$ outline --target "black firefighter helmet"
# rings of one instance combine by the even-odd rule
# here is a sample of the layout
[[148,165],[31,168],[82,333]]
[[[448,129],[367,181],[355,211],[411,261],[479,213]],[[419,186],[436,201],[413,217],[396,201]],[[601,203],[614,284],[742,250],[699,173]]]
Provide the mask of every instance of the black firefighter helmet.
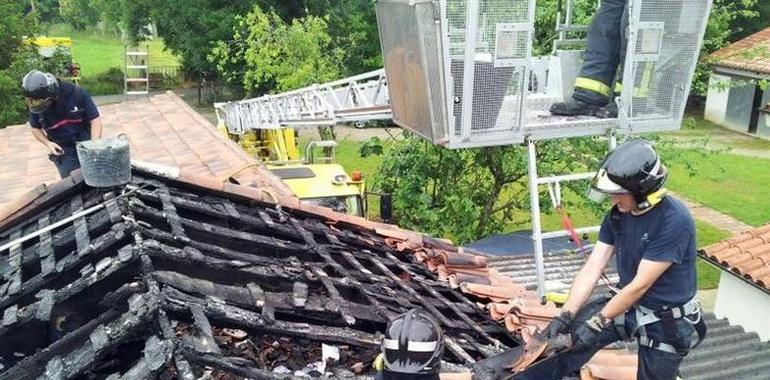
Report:
[[662,187],[667,177],[668,172],[650,143],[641,139],[634,139],[623,144],[607,154],[591,184],[589,191],[589,198],[596,201],[601,201],[609,194],[616,194],[629,193],[633,195],[640,209],[650,208],[653,204],[648,198],[651,194],[658,192]]
[[433,374],[438,373],[444,350],[444,336],[439,324],[434,318],[421,309],[415,308],[397,317],[388,324],[382,346],[386,369],[391,372],[410,374]]
[[59,84],[57,78],[52,74],[36,70],[32,70],[23,77],[22,84],[23,92],[30,112],[38,114],[42,113],[59,97]]

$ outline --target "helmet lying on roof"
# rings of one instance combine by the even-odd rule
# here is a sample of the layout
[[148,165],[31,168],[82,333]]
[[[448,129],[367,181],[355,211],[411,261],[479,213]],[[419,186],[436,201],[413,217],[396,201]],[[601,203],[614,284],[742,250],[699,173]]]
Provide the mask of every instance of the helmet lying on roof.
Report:
[[637,139],[626,142],[607,154],[591,184],[588,197],[593,200],[599,202],[603,201],[608,194],[617,194],[630,193],[636,198],[638,209],[644,209],[654,205],[647,197],[661,189],[667,177],[668,172],[665,167],[661,164],[660,159],[650,143],[641,139]]
[[439,324],[432,316],[420,309],[414,309],[400,315],[388,324],[382,346],[386,369],[391,372],[410,374],[429,374],[438,373],[444,350],[444,336]]

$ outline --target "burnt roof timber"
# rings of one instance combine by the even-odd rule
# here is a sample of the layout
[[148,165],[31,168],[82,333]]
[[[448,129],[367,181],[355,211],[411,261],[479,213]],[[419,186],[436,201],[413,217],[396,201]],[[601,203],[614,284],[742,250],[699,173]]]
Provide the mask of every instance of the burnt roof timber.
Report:
[[[102,314],[54,343],[39,346],[43,351],[67,342],[69,350],[56,354],[65,361],[48,360],[53,368],[70,359],[64,354],[78,350],[91,362],[72,373],[76,375],[99,368],[107,368],[84,346],[75,347],[99,326],[120,317],[127,298],[138,292],[149,302],[161,302],[157,314],[149,319],[150,329],[136,330],[148,349],[165,358],[163,347],[151,342],[159,336],[164,344],[184,345],[185,339],[177,339],[169,317],[182,317],[214,348],[212,333],[225,325],[243,326],[242,314],[230,314],[231,320],[225,319],[219,309],[256,315],[273,334],[293,334],[316,341],[357,340],[352,346],[377,347],[381,337],[364,332],[381,331],[389,318],[417,304],[440,316],[449,337],[447,345],[452,358],[470,364],[476,356],[490,356],[498,339],[511,344],[511,334],[485,318],[483,310],[436,279],[435,275],[414,261],[411,254],[394,251],[383,236],[362,226],[350,226],[303,212],[235,198],[222,199],[209,190],[189,194],[166,183],[135,177],[130,189],[147,186],[106,205],[105,209],[39,236],[22,247],[20,269],[26,263],[50,269],[36,274],[33,268],[24,268],[22,287],[55,285],[45,300],[20,303],[22,290],[11,297],[0,296],[0,303],[13,299],[14,327],[27,322],[33,310],[45,310],[43,303],[63,304],[76,295],[78,303],[87,278],[103,278],[119,271],[122,280],[131,275],[118,260],[117,248],[132,244],[132,266],[138,256],[143,287],[137,288],[129,283],[115,284],[120,289],[96,287],[107,292],[98,308]],[[21,234],[48,226],[79,210],[115,197],[115,191],[87,189],[42,209],[37,219],[23,223],[14,230]],[[205,363],[198,357],[194,360],[184,356],[182,350],[174,350],[165,361],[174,363],[180,376],[197,376]],[[128,369],[122,376],[152,376],[158,364],[146,355],[124,363]],[[243,367],[245,362],[208,353],[232,366]],[[168,304],[168,294],[188,300],[181,304]],[[273,378],[273,373],[251,367],[252,373]],[[222,289],[233,291],[236,297],[221,296]],[[25,289],[27,300],[36,291]],[[66,286],[72,287],[70,293],[60,291]],[[117,379],[122,375],[113,373],[109,379]],[[20,307],[27,307],[26,314],[19,313]],[[344,319],[354,322],[350,329]],[[68,338],[80,336],[77,342]],[[0,283],[0,290],[9,283]]]
[[[30,279],[24,282],[15,297],[7,297],[0,299],[0,309],[7,307],[17,299],[26,296],[36,293],[45,285],[59,278],[65,273],[74,269],[82,264],[77,252],[73,251],[56,262],[56,272],[48,273],[40,272]],[[97,259],[101,253],[107,253],[108,249],[126,239],[125,229],[125,225],[116,223],[110,231],[100,236],[93,241],[92,248],[94,253],[90,259]]]
[[260,313],[229,304],[223,300],[209,297],[205,299],[187,294],[171,287],[162,289],[162,305],[165,310],[181,313],[185,313],[189,304],[198,305],[207,317],[215,321],[246,329],[305,338],[373,348],[379,347],[380,341],[379,337],[346,327],[337,327],[325,325],[316,325],[304,322],[294,322],[278,320],[272,322],[268,321]]

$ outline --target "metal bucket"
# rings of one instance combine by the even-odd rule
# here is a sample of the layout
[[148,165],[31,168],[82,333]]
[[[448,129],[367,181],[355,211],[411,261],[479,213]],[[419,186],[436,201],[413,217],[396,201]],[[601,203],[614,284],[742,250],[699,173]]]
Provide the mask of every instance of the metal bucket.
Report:
[[96,140],[83,141],[78,143],[76,147],[83,177],[86,184],[93,187],[110,187],[122,185],[128,182],[131,178],[131,171],[128,139],[126,135],[121,134],[116,137]]

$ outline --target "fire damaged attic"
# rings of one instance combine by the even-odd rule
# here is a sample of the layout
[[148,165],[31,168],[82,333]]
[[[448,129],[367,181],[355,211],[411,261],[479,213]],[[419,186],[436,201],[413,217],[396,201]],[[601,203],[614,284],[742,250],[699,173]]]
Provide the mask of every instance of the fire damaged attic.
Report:
[[[124,186],[98,189],[85,186],[79,173],[42,191],[29,193],[4,213],[0,228],[0,379],[215,379],[368,378],[388,320],[414,307],[421,307],[440,321],[446,336],[445,362],[465,366],[520,345],[509,330],[493,320],[482,306],[489,301],[451,288],[450,283],[473,277],[480,258],[459,252],[453,246],[408,231],[379,229],[369,222],[357,224],[311,208],[281,206],[267,190],[218,191],[223,188],[241,188],[198,180],[184,179],[134,168],[132,180]],[[430,258],[439,256],[466,270],[446,281],[446,266],[425,265]]]

